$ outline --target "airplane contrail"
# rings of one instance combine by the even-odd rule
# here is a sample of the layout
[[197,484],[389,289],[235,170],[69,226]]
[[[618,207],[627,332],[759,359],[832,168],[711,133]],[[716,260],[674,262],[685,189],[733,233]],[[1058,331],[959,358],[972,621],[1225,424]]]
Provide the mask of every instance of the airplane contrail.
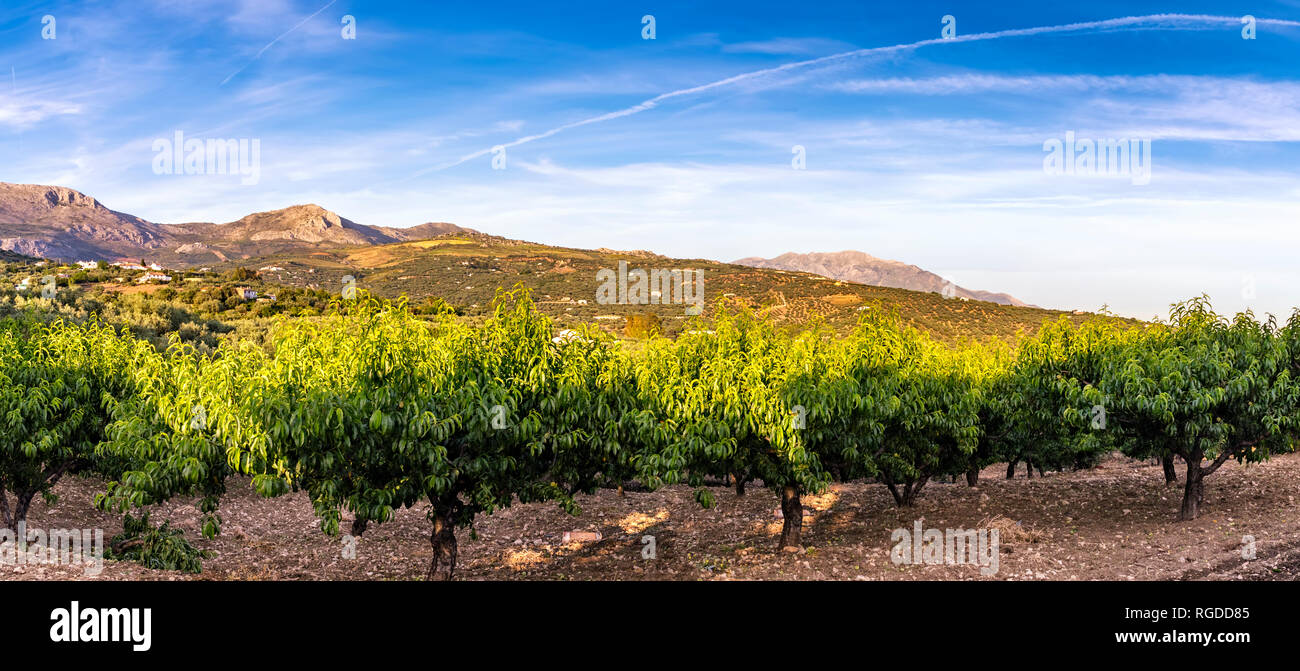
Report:
[[263,54],[282,39],[337,2],[337,0],[331,0],[330,2],[313,13],[288,30],[277,37],[258,51],[252,60],[225,78],[218,87],[222,87],[232,79],[246,69],[255,62],[260,59]]
[[[661,94],[630,107],[564,124],[539,133],[521,137],[509,142],[467,154],[452,162],[428,168],[411,176],[416,177],[432,171],[441,171],[489,154],[498,147],[508,148],[550,137],[567,130],[636,114],[654,108],[662,101],[723,87],[777,73],[806,68],[862,57],[912,50],[931,45],[959,43],[1044,34],[1128,28],[1145,26],[1177,28],[1181,26],[1226,24],[1241,25],[1242,17],[1181,14],[1158,14],[1117,18],[1095,21],[959,35],[950,38],[933,38],[905,44],[865,48],[786,64],[740,74],[701,85],[676,90]],[[1300,27],[1300,21],[1256,18],[1256,26]]]

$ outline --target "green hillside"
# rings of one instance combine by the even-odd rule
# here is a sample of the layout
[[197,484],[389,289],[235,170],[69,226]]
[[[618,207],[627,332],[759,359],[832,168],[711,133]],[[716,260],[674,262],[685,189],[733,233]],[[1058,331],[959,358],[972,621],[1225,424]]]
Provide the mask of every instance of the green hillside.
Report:
[[596,302],[597,271],[616,268],[624,260],[630,269],[698,269],[704,272],[705,317],[726,305],[748,307],[782,325],[797,327],[819,319],[839,330],[847,330],[865,309],[897,309],[906,321],[948,342],[963,338],[1011,338],[1018,331],[1034,332],[1045,321],[1066,313],[1073,321],[1083,321],[1094,315],[945,298],[940,294],[852,284],[806,273],[754,268],[699,259],[674,259],[649,253],[565,248],[511,240],[482,234],[450,234],[424,241],[266,256],[213,266],[216,271],[240,266],[259,270],[264,281],[340,292],[347,277],[353,278],[357,287],[385,297],[408,296],[415,305],[439,297],[472,318],[487,315],[496,289],[520,284],[532,290],[541,310],[565,324],[595,323],[612,332],[622,332],[629,316],[656,315],[666,336],[680,332],[690,320],[683,305],[603,305]]

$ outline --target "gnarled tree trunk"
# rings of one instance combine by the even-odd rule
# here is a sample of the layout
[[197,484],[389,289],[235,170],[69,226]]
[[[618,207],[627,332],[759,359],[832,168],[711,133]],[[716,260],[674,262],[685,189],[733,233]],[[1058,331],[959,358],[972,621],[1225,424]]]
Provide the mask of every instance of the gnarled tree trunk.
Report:
[[1195,520],[1199,513],[1199,506],[1203,499],[1203,479],[1204,475],[1199,455],[1186,460],[1187,464],[1187,471],[1184,496],[1178,519],[1182,521]]
[[3,481],[0,481],[0,527],[11,529],[17,528],[11,516],[8,500],[8,496],[3,487]]
[[917,497],[927,482],[930,476],[928,474],[922,476],[917,480],[913,482],[909,482],[904,491],[904,496],[902,505],[909,507],[913,506]]
[[[4,516],[3,527],[10,529],[17,533],[18,527],[26,522],[31,503],[35,495],[34,493],[16,494],[14,503],[11,509],[6,494],[0,489],[0,516]],[[17,541],[21,547],[25,547],[26,539],[20,537]]]
[[1202,466],[1203,453],[1199,450],[1191,454],[1179,454],[1187,464],[1187,479],[1182,503],[1178,519],[1182,521],[1194,520],[1198,516],[1200,505],[1204,503],[1204,488],[1203,479],[1214,472],[1233,455],[1233,451],[1225,447],[1212,463]]
[[457,555],[457,542],[455,534],[455,523],[454,516],[449,507],[437,506],[432,516],[433,528],[430,539],[433,550],[430,570],[427,579],[448,581],[453,579]]
[[966,472],[966,479],[968,486],[973,487],[977,485],[980,472],[979,466],[972,465]]
[[1010,461],[1007,466],[1006,479],[1013,479],[1017,461]]
[[1177,477],[1173,455],[1166,455],[1162,458],[1162,462],[1166,485],[1171,485],[1177,483]]
[[781,502],[781,507],[783,518],[782,532],[780,544],[781,548],[790,547],[799,547],[801,543],[802,517],[802,507],[799,490],[793,486],[787,486],[782,489]]
[[907,482],[904,486],[901,491],[891,478],[881,477],[899,507],[910,507],[914,505],[915,500],[927,482],[930,476],[928,473],[916,480]]
[[[7,528],[16,531],[19,524],[25,522],[29,512],[31,503],[42,489],[53,487],[64,475],[82,462],[74,459],[47,469],[40,475],[44,482],[10,483],[0,480],[0,528]],[[13,491],[14,501],[11,507],[6,490],[6,486],[20,486],[28,489],[24,491]],[[19,543],[25,543],[24,539],[19,539]]]

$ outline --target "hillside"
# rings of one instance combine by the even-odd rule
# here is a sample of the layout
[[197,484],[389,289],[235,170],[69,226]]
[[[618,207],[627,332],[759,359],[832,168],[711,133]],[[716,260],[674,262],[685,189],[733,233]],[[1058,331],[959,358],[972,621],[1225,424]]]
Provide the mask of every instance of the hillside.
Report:
[[33,263],[39,260],[38,259],[14,252],[2,249],[0,249],[0,263]]
[[172,233],[161,226],[130,215],[110,210],[96,200],[77,191],[61,187],[0,183],[0,248],[30,256],[72,259],[110,259],[167,246],[175,242]]
[[946,340],[1012,337],[1018,331],[1032,331],[1061,313],[1029,306],[1007,295],[956,288],[945,292],[944,279],[917,267],[856,252],[829,254],[788,254],[772,259],[748,258],[731,264],[701,259],[671,259],[649,251],[587,250],[557,247],[493,236],[448,223],[428,223],[406,229],[363,225],[312,203],[249,215],[229,223],[158,224],[112,210],[87,195],[68,188],[0,183],[0,249],[64,260],[146,259],[174,269],[259,270],[265,282],[341,292],[346,278],[382,297],[407,296],[417,303],[441,298],[471,318],[486,314],[497,290],[520,284],[532,290],[542,309],[564,324],[595,323],[612,332],[622,332],[629,316],[658,316],[662,333],[676,334],[689,322],[686,305],[599,304],[597,272],[627,263],[627,269],[700,269],[704,274],[705,315],[724,306],[749,308],[779,323],[798,327],[821,321],[841,331],[850,327],[865,309],[898,310],[909,322]]
[[449,233],[470,233],[474,231],[446,223],[428,223],[405,229],[365,226],[314,204],[297,205],[277,210],[255,213],[229,223],[159,224],[109,209],[95,199],[80,192],[63,187],[0,183],[0,249],[68,261],[89,260],[147,259],[171,267],[189,267],[274,254],[333,247],[388,244],[423,239]]
[[724,306],[745,306],[779,323],[797,327],[821,320],[840,331],[851,327],[864,309],[896,309],[911,323],[949,342],[965,337],[1010,339],[1019,330],[1033,332],[1045,321],[1064,314],[1077,321],[1091,316],[1029,307],[945,297],[939,293],[867,285],[832,279],[812,273],[762,268],[698,259],[673,259],[638,251],[590,250],[556,247],[477,234],[448,234],[429,240],[258,257],[239,263],[218,264],[217,270],[239,266],[274,269],[262,272],[263,280],[340,292],[346,277],[352,277],[357,287],[385,297],[407,296],[415,303],[440,297],[470,316],[486,315],[497,288],[520,284],[532,290],[541,308],[564,325],[590,322],[619,333],[630,315],[653,314],[661,319],[665,334],[677,333],[690,321],[683,305],[604,305],[596,303],[600,269],[616,270],[623,260],[629,269],[700,269],[704,272],[705,316]]
[[[769,259],[750,257],[737,260],[735,264],[757,267],[808,272],[836,279],[870,285],[942,293],[950,282],[944,278],[916,266],[893,260],[877,258],[862,252],[849,250],[835,253],[788,253]],[[1005,293],[973,290],[954,285],[948,292],[950,296],[1016,306],[1034,307]]]

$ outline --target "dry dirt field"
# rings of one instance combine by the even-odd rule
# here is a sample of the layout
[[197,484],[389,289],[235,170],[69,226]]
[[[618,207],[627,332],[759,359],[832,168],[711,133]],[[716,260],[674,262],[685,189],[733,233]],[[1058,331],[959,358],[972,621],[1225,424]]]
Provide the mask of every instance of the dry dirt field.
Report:
[[[1182,486],[1165,487],[1160,466],[1113,457],[1091,472],[1049,473],[1043,478],[1004,480],[1005,465],[987,467],[975,489],[958,483],[930,483],[913,509],[897,509],[883,485],[857,483],[834,486],[823,495],[805,497],[804,551],[778,552],[778,498],[755,484],[740,498],[727,488],[715,487],[716,508],[700,509],[687,486],[646,493],[604,491],[580,498],[583,515],[571,518],[552,504],[519,505],[476,521],[474,539],[467,529],[459,534],[459,580],[1297,580],[1300,570],[1300,454],[1290,454],[1247,468],[1231,462],[1207,479],[1201,518],[1191,523],[1175,522]],[[320,533],[308,499],[302,492],[273,500],[259,499],[246,480],[232,483],[222,507],[223,535],[212,541],[199,538],[192,499],[156,506],[153,521],[173,520],[197,546],[216,552],[200,576],[148,570],[134,563],[108,562],[99,577],[85,577],[80,567],[0,566],[0,580],[422,580],[431,555],[423,509],[404,509],[391,524],[373,525],[355,545],[355,558],[344,558],[343,542]],[[911,527],[919,519],[927,529],[997,527],[1002,531],[999,572],[985,578],[975,566],[895,565],[890,561],[891,531]],[[120,531],[119,517],[90,511],[88,502],[102,483],[74,477],[58,485],[59,500],[53,507],[34,503],[29,528],[103,528],[107,538]],[[565,531],[600,532],[600,540],[563,543]],[[657,559],[641,559],[641,538],[655,536]],[[1242,559],[1242,538],[1255,537],[1256,559]]]

